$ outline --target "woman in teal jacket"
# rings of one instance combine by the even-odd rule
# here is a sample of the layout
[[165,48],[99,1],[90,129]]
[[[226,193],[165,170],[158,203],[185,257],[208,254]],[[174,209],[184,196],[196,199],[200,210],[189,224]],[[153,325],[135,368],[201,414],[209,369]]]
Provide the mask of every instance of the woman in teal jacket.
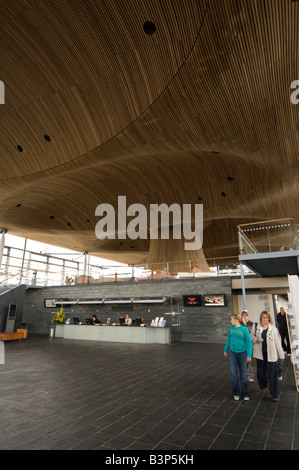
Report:
[[[228,333],[228,336],[224,350],[224,356],[228,358],[228,350],[229,352],[230,368],[233,394],[235,400],[239,400],[240,396],[243,396],[244,400],[249,400],[248,382],[247,375],[247,363],[251,362],[252,354],[252,343],[250,335],[247,328],[244,324],[241,318],[236,314],[231,315],[231,326]],[[240,371],[240,378],[242,393],[240,392],[239,375]]]

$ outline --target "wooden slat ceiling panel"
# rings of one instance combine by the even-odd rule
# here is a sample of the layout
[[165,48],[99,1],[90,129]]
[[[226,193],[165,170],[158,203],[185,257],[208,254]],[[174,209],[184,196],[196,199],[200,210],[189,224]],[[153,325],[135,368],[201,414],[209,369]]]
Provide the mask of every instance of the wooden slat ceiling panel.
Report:
[[[290,102],[291,82],[299,78],[298,53],[298,3],[287,0],[242,1],[174,0],[100,0],[69,0],[49,2],[45,0],[3,0],[1,4],[1,79],[5,83],[6,101],[0,108],[1,129],[0,154],[1,161],[0,224],[12,233],[107,256],[112,259],[131,262],[178,260],[182,247],[140,241],[121,245],[117,241],[100,241],[95,238],[95,207],[102,202],[117,204],[117,195],[126,195],[129,203],[204,203],[204,249],[209,257],[237,255],[236,226],[240,221],[298,216],[298,148],[296,124],[299,120],[298,107]],[[143,25],[148,20],[156,24],[156,32],[150,36],[144,32]],[[186,257],[193,260],[204,253],[186,253]],[[50,136],[51,142],[45,140],[44,135]]]

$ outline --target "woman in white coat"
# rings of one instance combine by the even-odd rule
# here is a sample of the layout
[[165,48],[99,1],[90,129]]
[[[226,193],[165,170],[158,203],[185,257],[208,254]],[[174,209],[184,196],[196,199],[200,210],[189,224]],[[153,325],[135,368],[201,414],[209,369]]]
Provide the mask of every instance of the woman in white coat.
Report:
[[281,340],[277,329],[273,324],[269,313],[263,311],[260,315],[260,322],[252,327],[251,335],[253,346],[253,357],[255,357],[257,361],[257,378],[260,389],[264,392],[269,384],[269,391],[273,401],[277,401],[278,393],[278,360],[284,360],[284,353],[281,344]]

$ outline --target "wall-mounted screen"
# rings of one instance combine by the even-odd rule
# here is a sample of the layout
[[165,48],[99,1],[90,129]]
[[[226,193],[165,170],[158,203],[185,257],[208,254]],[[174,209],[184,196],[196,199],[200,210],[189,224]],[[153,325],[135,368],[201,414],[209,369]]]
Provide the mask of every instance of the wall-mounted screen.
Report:
[[71,304],[74,304],[78,302],[76,301],[72,301],[69,299],[44,299],[44,306],[47,308],[56,308],[54,307],[61,308],[62,305],[65,308],[67,308],[71,306]]
[[225,306],[225,295],[223,294],[205,294],[203,297],[203,305],[206,306],[215,306],[213,307]]
[[44,299],[44,306],[47,308],[55,308],[56,306],[56,299]]
[[191,307],[200,306],[201,304],[201,296],[199,295],[183,295],[183,300],[185,308],[186,307]]

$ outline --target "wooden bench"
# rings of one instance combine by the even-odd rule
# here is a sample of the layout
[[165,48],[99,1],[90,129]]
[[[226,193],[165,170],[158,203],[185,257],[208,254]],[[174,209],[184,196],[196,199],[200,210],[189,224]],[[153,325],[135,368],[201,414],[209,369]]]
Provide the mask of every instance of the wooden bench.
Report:
[[27,338],[27,329],[17,329],[17,331],[15,332],[1,332],[0,335],[0,341],[7,341],[19,339],[20,341],[24,338]]

